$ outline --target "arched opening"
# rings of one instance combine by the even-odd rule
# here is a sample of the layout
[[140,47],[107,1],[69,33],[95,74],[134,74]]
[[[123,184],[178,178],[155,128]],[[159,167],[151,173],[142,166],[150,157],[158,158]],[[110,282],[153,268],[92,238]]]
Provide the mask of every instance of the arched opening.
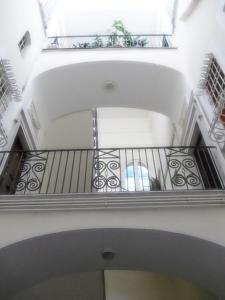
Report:
[[[0,291],[1,299],[8,300],[24,291],[49,280],[82,272],[93,272],[107,270],[128,270],[158,273],[164,276],[171,276],[186,280],[198,285],[202,288],[209,290],[221,299],[225,296],[224,277],[224,272],[225,252],[224,247],[208,241],[185,235],[163,231],[136,229],[93,229],[91,230],[79,230],[66,232],[62,232],[33,238],[11,245],[0,250],[0,261],[1,265],[0,274]],[[110,255],[110,259],[106,259],[101,254],[106,251],[114,253],[114,256]]]
[[[75,113],[103,107],[107,108],[111,107],[130,108],[140,109],[157,112],[167,116],[178,127],[184,105],[187,86],[184,76],[179,72],[171,68],[159,65],[149,63],[126,61],[99,61],[95,62],[78,63],[64,66],[49,70],[37,76],[31,83],[31,92],[33,96],[33,104],[35,107],[37,117],[41,126],[37,133],[40,143],[45,139],[45,130],[57,120]],[[71,130],[70,126],[67,131]]]

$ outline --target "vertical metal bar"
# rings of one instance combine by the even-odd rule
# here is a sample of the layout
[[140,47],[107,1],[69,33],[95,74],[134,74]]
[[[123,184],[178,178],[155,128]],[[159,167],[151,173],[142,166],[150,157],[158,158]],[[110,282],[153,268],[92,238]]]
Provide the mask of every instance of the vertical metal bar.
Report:
[[128,169],[127,160],[127,149],[125,149],[125,153],[126,167],[126,175],[127,187],[126,188],[128,192],[129,190],[129,189],[128,182],[129,184],[128,177],[128,172],[127,167]]
[[49,151],[47,151],[46,163],[43,171],[42,179],[41,180],[41,184],[39,190],[39,195],[41,192],[42,187],[45,174],[46,170],[46,168],[48,161]]
[[135,172],[136,174],[135,169],[134,158],[133,151],[133,147],[132,149],[132,158],[133,162],[132,166],[133,164],[134,177],[134,181],[135,185],[134,183],[135,188],[135,192],[137,190],[136,183],[136,176]]
[[79,186],[80,176],[80,170],[81,162],[82,154],[82,150],[80,150],[80,156],[79,165],[78,172],[77,187],[76,192],[78,193]]
[[66,173],[67,169],[68,159],[68,154],[69,154],[67,150],[66,152],[66,162],[64,172],[62,185],[61,189],[61,193],[63,193],[64,186]]
[[86,154],[86,161],[85,172],[84,185],[84,193],[86,189],[86,183],[87,169],[88,155],[89,151],[87,149]]
[[73,176],[74,166],[75,158],[76,150],[73,150],[72,166],[71,171],[70,182],[69,189],[69,193],[71,193],[72,180]]
[[148,173],[149,185],[148,189],[150,192],[151,188],[151,181],[149,167],[148,159],[147,154],[146,148],[143,150],[145,150],[145,154],[146,162]]
[[220,174],[218,169],[214,158],[210,148],[207,150],[209,150],[211,159],[212,159],[212,162],[214,166],[216,172],[221,185],[222,189],[224,189],[224,185],[222,180],[221,179]]
[[93,184],[94,180],[93,182],[94,179],[94,175],[95,177],[94,171],[95,157],[95,151],[97,150],[93,150],[93,154],[92,167],[91,183],[91,192],[93,192]]
[[[172,179],[171,171],[170,168],[169,163],[166,152],[166,150],[164,147],[164,152],[167,165],[166,167],[168,168],[167,174],[168,173],[169,173],[170,181],[172,189],[173,191],[174,189],[174,185]],[[167,150],[169,150],[168,147]],[[176,169],[175,172],[176,174]]]
[[57,174],[55,182],[54,192],[55,194],[57,184],[58,178],[60,168],[62,153],[62,151],[60,151],[60,155],[59,162],[57,170]]
[[[140,147],[138,150],[139,158],[139,162],[141,173],[141,177],[142,187],[143,192],[144,190],[144,183],[143,178],[142,165],[140,153]],[[138,178],[140,174],[139,173],[139,169],[138,172]]]
[[[24,154],[25,152],[23,151],[21,152],[16,152],[17,155],[18,153],[19,158],[19,162],[17,167],[15,171],[15,174],[19,175],[20,173],[21,164],[23,159]],[[15,177],[12,182],[10,189],[10,194],[12,193],[12,189],[14,190],[14,194],[16,192],[17,180],[17,178]],[[26,194],[27,185],[26,183],[24,190],[24,194]],[[7,161],[6,162],[7,164]]]
[[[202,164],[202,159],[199,153],[199,150],[201,149],[202,151],[202,148],[198,148],[196,148],[196,154],[198,158],[198,160],[201,166],[201,168],[204,174],[204,178],[206,179],[208,186],[210,186],[210,182],[209,182],[207,174],[203,163]],[[203,189],[206,189],[204,184]],[[202,173],[201,176],[203,175]]]
[[50,171],[49,176],[47,187],[46,193],[48,194],[50,179],[51,181],[51,176],[54,162],[55,158],[56,151],[54,151],[54,153],[53,157]]
[[121,157],[121,151],[119,148],[119,162],[120,174],[119,177],[120,175],[119,183],[120,181],[120,186],[119,190],[122,191],[122,172]]
[[204,154],[205,160],[210,171],[211,179],[212,177],[215,186],[217,186],[217,183],[212,173],[212,170],[207,158],[205,151],[209,151],[207,150],[209,149],[203,148],[203,152]]
[[157,176],[157,172],[155,162],[154,150],[156,149],[150,149],[151,151],[153,161],[154,171],[156,177],[158,180]]
[[162,163],[161,159],[161,155],[159,151],[159,150],[158,148],[158,152],[160,164],[162,173],[163,182],[165,190],[166,190],[165,178],[164,175]]

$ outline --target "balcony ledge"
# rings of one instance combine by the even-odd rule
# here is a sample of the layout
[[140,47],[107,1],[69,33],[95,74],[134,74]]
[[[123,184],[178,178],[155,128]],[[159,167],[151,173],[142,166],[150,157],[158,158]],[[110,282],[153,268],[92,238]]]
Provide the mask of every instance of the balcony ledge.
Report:
[[139,209],[185,207],[212,207],[225,206],[225,191],[217,190],[189,190],[185,191],[159,191],[151,192],[101,193],[91,193],[57,194],[40,195],[42,194],[32,195],[0,195],[0,211],[71,211],[78,210],[79,211],[96,210]]

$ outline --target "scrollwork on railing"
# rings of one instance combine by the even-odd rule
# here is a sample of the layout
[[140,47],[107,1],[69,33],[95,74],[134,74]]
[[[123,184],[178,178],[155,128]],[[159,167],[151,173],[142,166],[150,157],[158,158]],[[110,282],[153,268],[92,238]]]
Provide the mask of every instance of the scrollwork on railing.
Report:
[[188,189],[192,187],[201,188],[203,187],[202,183],[196,162],[194,156],[190,154],[190,149],[186,149],[168,148],[167,152],[169,151],[166,156],[168,168],[169,173],[172,185],[178,188],[184,187],[185,185],[187,189]]
[[[119,188],[121,185],[121,181],[119,177],[120,165],[119,161],[119,157],[116,152],[116,150],[111,150],[107,151],[98,151],[96,155],[94,156],[94,160],[93,169],[94,177],[92,181],[92,187],[97,190],[108,189],[114,189],[112,190]],[[114,160],[109,160],[112,159]]]
[[47,160],[45,152],[37,152],[35,153],[29,152],[25,154],[25,155],[22,159],[21,163],[20,172],[20,176],[17,182],[16,192],[19,193],[40,192],[41,187]]
[[3,175],[6,169],[4,164],[9,165],[10,160],[12,162],[15,170],[15,177],[11,176],[12,185],[12,189],[17,194],[49,194],[105,192],[141,192],[178,190],[207,189],[225,189],[214,159],[216,148],[212,147],[157,147],[155,148],[136,148],[104,149],[83,149],[24,151],[2,151],[1,156]]

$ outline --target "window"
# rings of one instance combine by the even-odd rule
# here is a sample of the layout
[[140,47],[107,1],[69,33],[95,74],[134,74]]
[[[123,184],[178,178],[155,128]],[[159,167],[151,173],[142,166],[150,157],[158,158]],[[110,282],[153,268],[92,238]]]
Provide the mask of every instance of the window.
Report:
[[147,191],[151,190],[151,178],[148,169],[143,165],[139,162],[136,162],[131,164],[126,168],[125,173],[125,182],[126,190],[131,191]]
[[19,42],[18,45],[19,49],[21,53],[25,51],[23,50],[25,50],[27,46],[31,44],[31,40],[29,31],[27,31]]
[[7,92],[7,83],[4,77],[4,75],[1,69],[0,70],[0,99],[4,98]]
[[224,144],[225,140],[225,74],[221,66],[218,61],[213,54],[207,54],[205,62],[202,71],[200,83],[200,90],[204,93],[202,95],[207,94],[211,103],[214,107],[213,115],[209,119],[211,123],[210,125],[209,134],[212,140],[220,143]]
[[0,60],[0,115],[7,109],[8,105],[8,101],[9,101],[8,97],[10,93],[9,83],[8,82],[7,77],[4,66],[3,61]]
[[208,69],[205,86],[208,93],[213,103],[217,106],[219,102],[221,99],[220,98],[224,96],[225,98],[225,75],[219,64],[214,56],[213,55],[209,63]]

